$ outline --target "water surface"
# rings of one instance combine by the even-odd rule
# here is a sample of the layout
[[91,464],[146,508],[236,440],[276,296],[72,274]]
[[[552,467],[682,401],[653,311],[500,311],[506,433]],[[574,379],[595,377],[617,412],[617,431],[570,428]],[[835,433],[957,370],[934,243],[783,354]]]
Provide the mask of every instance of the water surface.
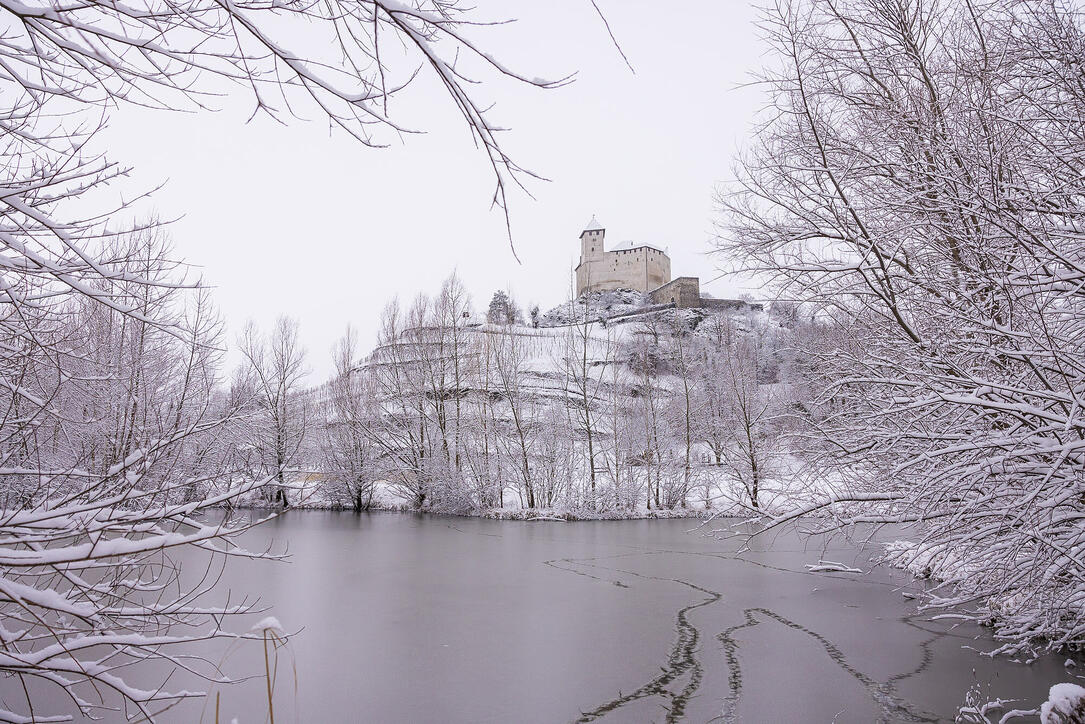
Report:
[[[289,563],[236,560],[229,563],[224,581],[234,594],[258,595],[287,629],[300,631],[280,657],[275,697],[276,722],[517,722],[625,721],[764,722],[949,722],[973,683],[998,696],[1042,701],[1050,684],[1067,679],[1059,657],[1047,657],[1029,666],[977,655],[995,646],[985,629],[929,621],[902,595],[903,575],[886,570],[867,576],[807,572],[803,566],[823,558],[869,569],[871,552],[789,532],[757,540],[753,551],[737,556],[738,541],[722,541],[691,531],[696,521],[516,522],[386,513],[291,512],[245,535],[250,550],[271,544],[290,553]],[[241,723],[266,720],[265,682],[261,679],[221,689],[220,722],[237,715]],[[227,669],[263,672],[263,653],[252,646],[229,655]],[[196,721],[200,707],[175,709],[166,721]]]

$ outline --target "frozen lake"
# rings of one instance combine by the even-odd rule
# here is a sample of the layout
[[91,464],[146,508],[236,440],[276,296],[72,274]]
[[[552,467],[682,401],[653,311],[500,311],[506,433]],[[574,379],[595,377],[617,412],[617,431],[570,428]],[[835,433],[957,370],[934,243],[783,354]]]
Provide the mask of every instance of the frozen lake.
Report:
[[[994,695],[1042,702],[1050,685],[1067,678],[1059,659],[1049,657],[1029,666],[983,657],[967,647],[987,650],[994,644],[981,628],[947,626],[916,614],[899,589],[903,578],[884,570],[871,576],[807,572],[803,566],[823,558],[869,569],[869,553],[788,533],[760,540],[755,551],[735,557],[736,545],[689,532],[696,521],[514,522],[384,513],[292,512],[246,535],[248,548],[289,547],[290,562],[231,561],[224,582],[236,594],[258,595],[288,630],[302,629],[280,656],[276,698],[276,722],[555,722],[578,721],[810,722],[950,721],[973,683]],[[263,678],[221,690],[220,721],[265,721],[266,697]],[[252,648],[231,653],[228,669],[263,673],[263,653]],[[173,710],[167,721],[196,721],[200,714],[189,706]]]

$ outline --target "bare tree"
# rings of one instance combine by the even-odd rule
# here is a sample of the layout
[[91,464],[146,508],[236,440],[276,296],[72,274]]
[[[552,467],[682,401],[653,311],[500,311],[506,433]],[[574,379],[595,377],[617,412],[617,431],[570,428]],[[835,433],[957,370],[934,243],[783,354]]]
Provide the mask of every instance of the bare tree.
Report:
[[823,528],[863,521],[911,524],[917,543],[907,555],[944,581],[930,601],[974,619],[993,622],[1007,652],[1082,643],[1083,619],[1075,597],[1085,583],[1081,505],[1085,465],[1081,411],[1082,249],[1085,223],[1085,94],[1079,79],[1085,33],[1079,11],[1062,3],[1007,0],[979,4],[919,0],[897,3],[811,1],[778,3],[765,27],[776,58],[764,77],[774,105],[738,173],[737,186],[722,197],[725,218],[721,248],[774,278],[782,296],[804,302],[834,328],[808,350],[816,386],[825,392],[812,415],[811,446],[836,488],[784,518],[817,510],[837,512]]
[[609,334],[602,340],[593,333],[597,326],[590,317],[589,305],[584,305],[584,311],[566,331],[564,347],[560,364],[564,380],[564,390],[576,437],[583,439],[584,465],[588,486],[583,500],[591,510],[595,510],[600,500],[597,488],[598,457],[600,441],[599,432],[601,406],[606,398],[602,391],[607,366],[613,362],[614,346]]
[[[260,487],[265,480],[235,477],[235,457],[218,440],[228,420],[215,416],[219,322],[204,292],[189,288],[160,231],[150,225],[107,236],[87,261],[48,262],[38,254],[42,276],[27,275],[9,287],[0,325],[4,352],[0,357],[0,486],[4,500],[0,520],[0,614],[6,620],[0,650],[0,671],[19,679],[27,696],[22,713],[2,707],[0,718],[11,721],[50,720],[47,703],[67,700],[85,717],[123,710],[149,719],[191,693],[131,687],[122,674],[131,665],[153,659],[216,679],[214,668],[176,649],[188,640],[226,637],[221,618],[250,610],[248,606],[201,606],[196,601],[213,583],[223,555],[241,554],[230,539],[249,526],[224,520],[217,508]],[[207,553],[207,577],[183,580],[169,551],[183,545]]]
[[538,436],[535,450],[533,472],[533,483],[540,508],[553,508],[570,497],[569,490],[572,486],[572,481],[577,472],[575,441],[570,432],[568,410],[548,404],[540,413],[540,424],[547,432]]
[[372,378],[378,400],[380,421],[378,440],[383,449],[382,457],[394,488],[415,507],[423,508],[432,496],[427,470],[432,447],[426,408],[425,389],[416,361],[417,341],[406,334],[405,319],[397,300],[393,300],[383,311],[376,349],[367,361],[367,368]]
[[670,333],[671,357],[673,361],[673,371],[679,382],[680,393],[677,397],[677,424],[673,426],[677,432],[683,454],[682,461],[681,483],[672,490],[668,496],[668,507],[686,506],[688,496],[693,486],[693,449],[695,442],[695,419],[700,416],[696,407],[700,398],[696,389],[698,380],[696,346],[687,322],[682,316],[676,315],[672,321]]
[[607,413],[610,430],[609,459],[608,465],[612,488],[614,509],[621,510],[635,509],[642,497],[636,474],[635,457],[633,453],[637,431],[636,412],[636,403],[632,393],[635,388],[629,366],[618,360],[609,366],[607,376]]
[[511,434],[503,436],[505,454],[516,460],[514,468],[528,508],[535,508],[537,504],[535,489],[534,473],[531,462],[534,453],[535,439],[539,432],[536,419],[537,412],[532,393],[524,389],[524,367],[527,359],[522,334],[505,324],[498,336],[496,353],[494,357],[497,387],[508,409],[511,425]]
[[[452,402],[454,413],[442,428],[443,433],[450,424],[452,429],[453,447],[450,460],[457,471],[460,466],[460,432],[462,420],[462,402],[465,392],[463,360],[468,354],[464,331],[467,322],[471,315],[471,299],[458,275],[454,271],[443,283],[434,306],[434,315],[438,338],[437,351],[439,355],[437,369],[441,369],[440,381],[436,388],[440,390],[439,398],[442,404],[448,399]],[[451,365],[450,378],[444,367]]]
[[761,507],[761,494],[771,473],[771,465],[776,455],[776,442],[773,438],[773,397],[768,388],[759,382],[757,358],[749,343],[735,346],[726,360],[723,383],[725,394],[723,411],[728,423],[729,434],[723,452],[722,464],[732,477],[739,482],[746,495],[745,502],[756,511]]
[[374,438],[379,435],[379,417],[370,380],[365,369],[358,365],[357,337],[353,327],[348,326],[344,335],[336,344],[333,350],[335,369],[334,377],[328,382],[322,451],[324,473],[332,478],[336,497],[345,498],[355,512],[368,510],[373,503],[378,473],[377,460],[380,448]]
[[637,376],[636,396],[639,403],[639,413],[643,434],[637,461],[645,471],[646,493],[646,505],[649,510],[663,507],[662,483],[666,452],[666,437],[663,411],[664,403],[662,386],[659,381],[665,370],[659,351],[660,332],[658,320],[653,317],[643,321],[631,355],[632,366]]
[[469,412],[470,418],[465,430],[463,443],[466,451],[466,465],[470,469],[465,482],[474,488],[472,495],[478,508],[505,507],[506,467],[500,443],[502,423],[498,409],[497,357],[501,343],[500,336],[488,333],[482,335],[473,348],[472,357],[475,365],[470,378],[474,393],[470,400]]
[[[382,131],[398,134],[412,130],[391,118],[389,102],[424,70],[431,72],[463,118],[495,175],[494,203],[506,209],[506,188],[531,174],[516,164],[502,149],[487,103],[476,99],[477,78],[488,75],[510,77],[522,83],[550,89],[571,79],[548,81],[515,72],[470,37],[488,22],[476,18],[477,12],[456,2],[386,2],[382,0],[290,7],[188,0],[165,8],[104,3],[57,8],[47,4],[4,2],[0,7],[12,20],[12,42],[0,50],[0,81],[10,90],[1,114],[10,133],[33,122],[44,106],[54,106],[53,114],[128,103],[166,109],[203,107],[222,79],[250,90],[255,112],[278,118],[300,115],[307,106],[322,114],[333,125],[366,146],[383,146]],[[41,134],[20,134],[45,148],[54,137],[43,127]],[[100,164],[97,171],[109,174],[109,165]]]
[[[109,202],[105,187],[124,178],[128,170],[88,150],[110,107],[127,104],[163,109],[199,109],[228,82],[249,90],[256,112],[282,118],[312,110],[363,144],[374,146],[411,129],[391,119],[388,100],[428,69],[463,118],[495,177],[494,201],[507,210],[506,189],[530,176],[503,152],[475,79],[508,76],[541,88],[555,85],[512,72],[471,37],[486,23],[454,2],[364,2],[308,5],[190,1],[162,4],[3,2],[4,36],[0,48],[0,244],[4,267],[0,309],[0,584],[5,633],[0,645],[0,671],[61,688],[85,716],[128,705],[147,720],[182,695],[130,687],[123,677],[128,666],[156,658],[185,669],[193,664],[170,650],[192,639],[222,636],[222,617],[246,609],[198,605],[215,575],[193,586],[180,582],[169,551],[180,545],[216,556],[237,552],[230,540],[247,526],[218,520],[217,509],[257,493],[266,479],[254,473],[243,440],[255,431],[254,419],[264,415],[295,420],[288,391],[243,375],[226,396],[216,396],[218,322],[206,298],[156,244],[155,222],[132,225],[125,205]],[[288,422],[261,461],[283,494],[283,470],[298,436]],[[0,718],[46,720],[51,714],[29,695],[23,713],[3,710]],[[251,408],[253,392],[287,407]],[[273,359],[290,350],[268,348],[265,372],[273,372]]]
[[281,315],[268,336],[261,335],[253,322],[247,325],[239,342],[240,350],[245,360],[244,372],[249,378],[260,423],[254,429],[253,445],[260,453],[264,473],[275,478],[277,485],[269,489],[269,502],[289,506],[289,490],[294,484],[287,480],[288,466],[295,462],[308,433],[309,413],[307,401],[301,393],[303,380],[308,371],[305,365],[305,352],[299,341],[297,321]]

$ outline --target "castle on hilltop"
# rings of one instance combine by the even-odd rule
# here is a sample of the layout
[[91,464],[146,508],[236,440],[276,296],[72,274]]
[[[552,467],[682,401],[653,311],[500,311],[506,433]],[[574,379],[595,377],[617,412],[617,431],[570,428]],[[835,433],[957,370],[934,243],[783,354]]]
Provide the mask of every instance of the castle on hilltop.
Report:
[[698,277],[685,277],[671,278],[671,261],[665,251],[649,245],[632,245],[608,251],[604,250],[605,228],[593,217],[580,236],[581,244],[580,262],[576,268],[576,289],[578,297],[586,293],[619,289],[631,289],[647,294],[651,302],[657,304],[672,304],[680,308],[705,307],[700,294]]

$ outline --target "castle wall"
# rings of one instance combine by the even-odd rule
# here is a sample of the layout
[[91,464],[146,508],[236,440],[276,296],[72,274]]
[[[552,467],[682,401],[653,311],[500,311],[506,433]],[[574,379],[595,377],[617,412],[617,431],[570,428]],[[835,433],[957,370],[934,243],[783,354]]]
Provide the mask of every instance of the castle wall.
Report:
[[647,246],[643,246],[630,249],[621,249],[604,252],[598,259],[583,259],[576,270],[578,296],[586,291],[598,291],[624,288],[647,292],[669,282],[671,271],[669,258],[663,251]]
[[649,298],[653,303],[660,304],[673,303],[678,308],[698,308],[702,306],[702,302],[699,290],[699,277],[680,277],[649,291]]
[[763,304],[759,303],[751,303],[744,300],[705,298],[701,300],[701,306],[708,309],[715,309],[731,311],[763,311]]

